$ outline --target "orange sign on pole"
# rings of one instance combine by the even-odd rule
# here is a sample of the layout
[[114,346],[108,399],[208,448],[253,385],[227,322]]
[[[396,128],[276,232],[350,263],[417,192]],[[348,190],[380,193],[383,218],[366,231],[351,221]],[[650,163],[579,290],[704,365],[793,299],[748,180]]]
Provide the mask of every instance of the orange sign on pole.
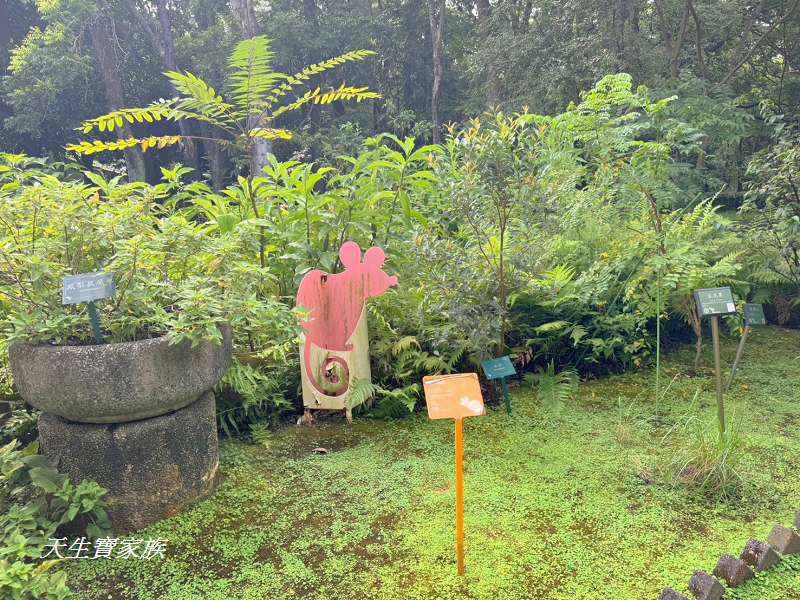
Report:
[[463,467],[463,418],[484,415],[485,410],[477,373],[460,374],[423,377],[423,385],[430,419],[447,419],[451,418],[455,420],[455,459],[456,481],[456,542],[458,574],[462,576],[465,572],[464,549],[464,490]]

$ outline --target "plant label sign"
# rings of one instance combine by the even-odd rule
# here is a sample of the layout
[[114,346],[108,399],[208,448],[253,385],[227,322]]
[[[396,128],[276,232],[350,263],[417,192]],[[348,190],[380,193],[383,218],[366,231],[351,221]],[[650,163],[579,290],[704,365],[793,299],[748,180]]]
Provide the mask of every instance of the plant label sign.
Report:
[[736,307],[730,287],[721,287],[717,288],[712,288],[696,290],[694,295],[696,304],[700,317],[715,316],[736,313]]
[[468,417],[481,416],[485,414],[485,410],[477,373],[432,376],[423,377],[423,385],[429,417],[431,419],[460,419]]
[[487,379],[491,380],[500,379],[503,391],[503,395],[507,412],[510,416],[512,413],[511,401],[507,383],[505,378],[516,374],[516,370],[508,356],[504,356],[494,359],[482,361],[481,365]]
[[430,419],[455,419],[455,464],[456,486],[456,550],[458,575],[465,575],[464,542],[464,484],[463,461],[463,418],[485,415],[484,403],[477,373],[465,373],[439,376],[427,376],[423,378],[423,386]]
[[751,326],[766,325],[766,319],[762,304],[756,303],[746,303],[744,306],[744,313],[745,325],[749,327]]
[[115,279],[113,273],[89,273],[63,277],[63,281],[62,300],[62,304],[76,304],[98,300],[113,297],[116,291],[115,286]]
[[481,362],[481,366],[487,379],[492,380],[512,376],[516,374],[516,370],[508,356],[504,356],[499,358],[483,361]]

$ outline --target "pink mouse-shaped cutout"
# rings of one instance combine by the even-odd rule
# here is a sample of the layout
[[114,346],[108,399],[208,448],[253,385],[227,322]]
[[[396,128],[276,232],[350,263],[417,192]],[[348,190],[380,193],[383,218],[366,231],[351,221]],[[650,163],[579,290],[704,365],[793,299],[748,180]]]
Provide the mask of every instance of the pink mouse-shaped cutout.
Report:
[[383,270],[385,255],[381,247],[371,247],[365,252],[362,263],[360,248],[356,242],[348,241],[339,249],[339,256],[345,270],[336,274],[330,274],[320,270],[313,270],[306,274],[299,287],[296,300],[297,305],[304,308],[310,314],[300,322],[306,336],[304,348],[304,366],[309,380],[318,392],[329,395],[341,395],[346,391],[349,383],[349,368],[342,357],[329,357],[322,365],[323,372],[327,371],[334,362],[344,370],[343,385],[332,394],[323,390],[314,375],[311,363],[311,344],[321,349],[340,352],[352,350],[352,345],[348,343],[358,324],[366,299],[380,295],[398,283],[397,277],[386,274]]

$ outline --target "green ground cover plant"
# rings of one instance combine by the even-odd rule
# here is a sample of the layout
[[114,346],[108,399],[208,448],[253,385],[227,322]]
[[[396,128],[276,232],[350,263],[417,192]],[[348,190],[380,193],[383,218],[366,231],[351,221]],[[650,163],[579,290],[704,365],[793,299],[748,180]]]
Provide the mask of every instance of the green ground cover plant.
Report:
[[[267,448],[231,441],[223,445],[224,484],[215,496],[185,514],[149,528],[142,534],[171,540],[165,561],[70,562],[67,570],[80,599],[121,598],[187,600],[197,598],[384,598],[601,599],[637,600],[656,597],[664,585],[684,589],[693,569],[711,570],[721,553],[738,553],[750,537],[764,539],[775,522],[789,523],[797,509],[800,414],[796,401],[800,334],[771,327],[755,329],[737,380],[728,398],[729,409],[745,436],[735,450],[741,485],[726,498],[660,473],[675,457],[661,442],[672,429],[675,448],[687,453],[697,444],[693,432],[679,430],[689,409],[715,433],[713,380],[710,369],[693,370],[694,347],[687,345],[665,358],[664,375],[672,381],[659,419],[653,419],[652,372],[627,373],[584,384],[560,407],[540,401],[526,386],[513,389],[515,416],[507,416],[501,406],[465,424],[467,575],[460,579],[455,573],[453,442],[452,423],[428,421],[424,415],[389,423],[359,420],[351,427],[335,420],[312,428],[286,427],[272,433]],[[800,561],[793,557],[729,596],[743,600],[784,600],[800,595]],[[736,339],[725,338],[723,360],[732,360]],[[326,456],[311,453],[316,446],[328,449]]]

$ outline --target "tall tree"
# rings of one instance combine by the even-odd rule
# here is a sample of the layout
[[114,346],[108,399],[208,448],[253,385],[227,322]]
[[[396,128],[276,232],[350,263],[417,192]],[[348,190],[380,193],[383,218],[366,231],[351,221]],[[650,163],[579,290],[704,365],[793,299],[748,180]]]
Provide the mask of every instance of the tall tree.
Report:
[[[104,86],[106,97],[110,111],[116,111],[126,106],[118,65],[114,49],[120,46],[114,31],[113,22],[106,11],[99,10],[90,24],[89,31],[92,43]],[[146,168],[143,153],[138,147],[129,147],[124,152],[129,181],[146,181]],[[121,140],[133,137],[130,129],[124,121],[116,130],[117,139]]]
[[[484,49],[488,49],[492,47],[493,38],[492,8],[490,0],[477,0],[478,25],[480,41]],[[486,102],[488,106],[496,106],[499,100],[499,85],[497,71],[497,67],[494,58],[490,52],[486,67],[487,71],[485,84],[486,96]]]
[[428,0],[433,63],[433,80],[431,102],[431,114],[433,129],[433,142],[437,145],[441,140],[441,124],[439,116],[439,109],[443,72],[443,37],[445,4],[444,0]]
[[[254,38],[259,35],[259,27],[255,11],[253,0],[231,0],[231,11],[237,20],[245,39]],[[251,176],[258,176],[267,163],[267,156],[272,149],[272,141],[265,139],[254,139],[252,144],[249,168]],[[248,128],[253,129],[259,126],[260,116],[258,111],[253,111],[249,117]]]

